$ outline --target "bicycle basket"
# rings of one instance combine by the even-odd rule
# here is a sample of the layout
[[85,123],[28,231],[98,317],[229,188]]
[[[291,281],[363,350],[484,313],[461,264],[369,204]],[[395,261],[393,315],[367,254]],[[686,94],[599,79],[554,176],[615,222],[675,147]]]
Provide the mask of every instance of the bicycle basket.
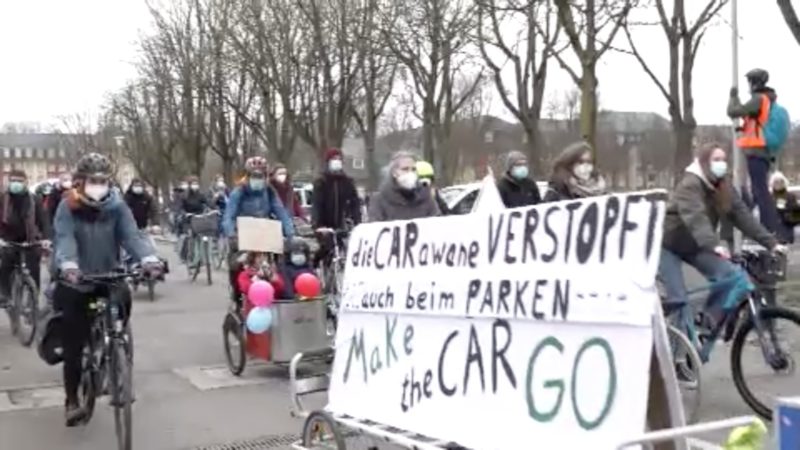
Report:
[[754,257],[747,260],[748,271],[755,280],[761,283],[770,284],[786,280],[787,259],[785,255],[766,251],[761,251]]
[[213,213],[211,214],[207,214],[195,216],[192,216],[190,220],[190,228],[193,233],[199,235],[213,236],[219,233],[219,214]]

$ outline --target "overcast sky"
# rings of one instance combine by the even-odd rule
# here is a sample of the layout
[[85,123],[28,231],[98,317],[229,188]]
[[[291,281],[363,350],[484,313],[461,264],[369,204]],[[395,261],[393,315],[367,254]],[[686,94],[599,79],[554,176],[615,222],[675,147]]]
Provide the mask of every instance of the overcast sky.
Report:
[[[0,55],[2,63],[0,74],[0,123],[30,121],[57,124],[59,116],[96,110],[106,94],[122,86],[135,73],[130,63],[135,58],[135,42],[140,32],[148,25],[149,19],[144,0],[0,0]],[[740,74],[755,66],[769,69],[772,84],[778,90],[779,98],[796,120],[800,118],[800,91],[796,69],[800,49],[787,28],[774,1],[740,0]],[[721,21],[707,34],[696,65],[694,86],[696,113],[700,123],[726,123],[725,108],[731,80],[731,31],[727,21],[731,12],[726,8]],[[599,72],[601,105],[605,109],[632,111],[654,111],[666,116],[665,101],[631,56],[610,53],[602,60]],[[636,40],[659,74],[666,74],[665,41],[659,29],[637,31]],[[571,80],[559,69],[552,71],[548,87],[550,91],[564,91],[572,88]],[[503,109],[496,100],[494,110],[499,114]],[[800,0],[795,0],[795,6],[800,9]]]

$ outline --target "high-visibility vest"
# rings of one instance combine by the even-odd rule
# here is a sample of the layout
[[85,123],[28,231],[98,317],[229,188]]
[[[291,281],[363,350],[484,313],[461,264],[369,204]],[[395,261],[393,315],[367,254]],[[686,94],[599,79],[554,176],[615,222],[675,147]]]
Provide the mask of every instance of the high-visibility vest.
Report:
[[737,141],[737,145],[740,149],[765,148],[766,144],[763,134],[763,127],[766,123],[768,119],[771,105],[768,96],[762,94],[759,115],[755,118],[749,116],[744,118],[743,127],[740,135]]

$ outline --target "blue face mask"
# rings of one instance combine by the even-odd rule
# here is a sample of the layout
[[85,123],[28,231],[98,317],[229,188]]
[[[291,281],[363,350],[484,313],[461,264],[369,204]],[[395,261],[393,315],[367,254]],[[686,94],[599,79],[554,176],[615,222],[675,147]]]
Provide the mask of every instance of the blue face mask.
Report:
[[514,166],[511,171],[511,174],[515,179],[520,180],[527,178],[529,173],[528,168],[527,166]]
[[264,189],[265,185],[265,180],[263,179],[250,179],[249,181],[249,185],[252,190],[256,191],[260,191]]
[[9,183],[9,192],[13,194],[19,194],[24,192],[26,188],[24,183],[22,182],[17,181],[13,181]]

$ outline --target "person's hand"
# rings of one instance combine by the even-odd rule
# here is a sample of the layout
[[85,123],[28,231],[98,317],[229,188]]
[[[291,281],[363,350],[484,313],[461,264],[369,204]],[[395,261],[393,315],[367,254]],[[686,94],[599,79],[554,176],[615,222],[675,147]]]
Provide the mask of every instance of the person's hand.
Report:
[[732,87],[730,90],[730,96],[733,97],[738,97],[738,87]]
[[49,240],[44,240],[40,241],[41,248],[46,251],[49,251],[52,247],[52,242]]
[[724,259],[730,259],[731,255],[730,256],[730,252],[726,246],[720,245],[716,247],[715,246],[714,252],[719,256]]
[[783,244],[778,244],[773,247],[773,252],[785,255],[787,254],[789,250],[788,246],[787,246]]
[[81,277],[81,273],[79,269],[73,268],[69,268],[71,269],[66,269],[62,270],[62,276],[64,280],[71,284],[79,284]]

